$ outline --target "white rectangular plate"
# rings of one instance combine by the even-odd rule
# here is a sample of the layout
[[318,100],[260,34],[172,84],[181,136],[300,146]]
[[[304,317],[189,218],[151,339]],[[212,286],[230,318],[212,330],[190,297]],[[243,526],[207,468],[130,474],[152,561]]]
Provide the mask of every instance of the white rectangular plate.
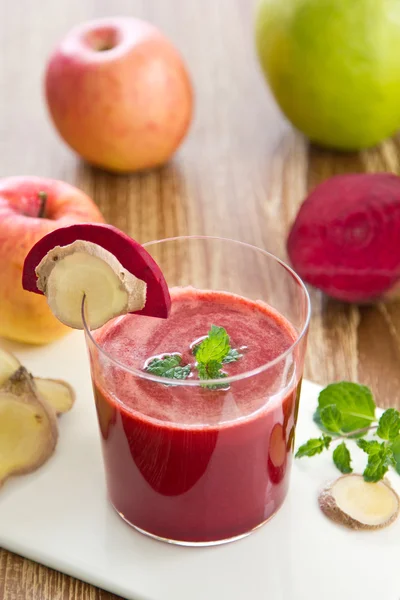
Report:
[[[328,480],[337,476],[329,453],[314,458],[295,461],[289,495],[282,509],[272,521],[247,538],[237,542],[213,548],[182,548],[154,541],[134,531],[119,518],[107,502],[100,447],[87,358],[83,335],[75,332],[59,342],[42,348],[31,348],[11,344],[7,345],[35,375],[64,378],[76,388],[77,400],[74,409],[60,419],[60,440],[54,457],[34,474],[8,480],[0,492],[0,546],[132,600],[246,600],[349,600],[355,598],[366,600],[400,600],[400,520],[388,528],[375,532],[353,532],[333,524],[320,513],[317,503],[317,491]],[[298,444],[319,432],[311,420],[320,387],[304,381],[297,434]],[[363,464],[362,453],[356,448],[355,468]],[[400,476],[393,475],[390,480],[399,492]]]

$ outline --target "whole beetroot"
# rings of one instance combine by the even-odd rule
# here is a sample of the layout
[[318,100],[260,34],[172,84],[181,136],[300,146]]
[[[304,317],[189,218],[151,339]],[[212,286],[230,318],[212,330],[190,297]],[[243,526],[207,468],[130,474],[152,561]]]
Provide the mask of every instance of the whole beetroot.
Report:
[[304,280],[332,297],[349,302],[370,302],[394,294],[394,289],[400,281],[400,177],[386,173],[370,174],[349,174],[332,177],[316,187],[303,203],[292,227],[287,242],[288,254],[295,270]]

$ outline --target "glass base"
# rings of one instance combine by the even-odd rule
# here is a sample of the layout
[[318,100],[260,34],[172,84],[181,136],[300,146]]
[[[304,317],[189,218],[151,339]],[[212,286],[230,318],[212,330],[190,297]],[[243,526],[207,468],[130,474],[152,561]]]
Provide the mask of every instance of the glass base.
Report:
[[138,532],[155,540],[174,545],[190,547],[210,547],[230,543],[245,538],[262,527],[274,517],[280,509],[282,505],[269,517],[264,521],[250,530],[242,534],[232,537],[219,540],[207,541],[198,541],[178,540],[161,537],[142,529],[130,522],[122,513],[117,510],[115,506],[111,503],[113,508],[123,521]]

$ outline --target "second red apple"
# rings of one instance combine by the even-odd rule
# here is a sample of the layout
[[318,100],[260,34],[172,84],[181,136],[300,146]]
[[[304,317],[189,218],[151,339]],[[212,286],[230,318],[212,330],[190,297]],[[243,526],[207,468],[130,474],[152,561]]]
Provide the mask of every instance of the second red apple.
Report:
[[193,100],[192,88],[187,71],[179,53],[157,28],[139,19],[118,17],[88,22],[74,28],[61,42],[52,55],[47,67],[45,82],[47,102],[53,121],[61,136],[75,151],[92,164],[115,172],[128,172],[153,167],[164,163],[173,154],[185,135],[191,121]]

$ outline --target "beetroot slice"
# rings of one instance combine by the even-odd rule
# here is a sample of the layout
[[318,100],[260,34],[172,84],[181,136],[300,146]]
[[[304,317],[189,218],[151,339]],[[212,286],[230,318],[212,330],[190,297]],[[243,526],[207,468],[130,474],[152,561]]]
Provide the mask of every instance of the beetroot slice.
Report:
[[380,298],[400,281],[400,178],[391,174],[380,173],[376,174],[354,174],[340,175],[327,180],[315,188],[302,205],[290,232],[287,243],[288,253],[293,267],[304,280],[333,297],[347,302],[369,302]]
[[24,290],[42,294],[36,284],[37,279],[35,269],[45,255],[56,246],[66,246],[77,240],[92,242],[111,252],[127,270],[138,278],[146,282],[147,286],[147,294],[145,307],[134,314],[163,318],[167,318],[170,312],[171,302],[168,286],[160,269],[149,253],[137,242],[116,228],[110,225],[82,223],[54,230],[39,240],[32,248],[26,257],[23,268],[22,283]]

